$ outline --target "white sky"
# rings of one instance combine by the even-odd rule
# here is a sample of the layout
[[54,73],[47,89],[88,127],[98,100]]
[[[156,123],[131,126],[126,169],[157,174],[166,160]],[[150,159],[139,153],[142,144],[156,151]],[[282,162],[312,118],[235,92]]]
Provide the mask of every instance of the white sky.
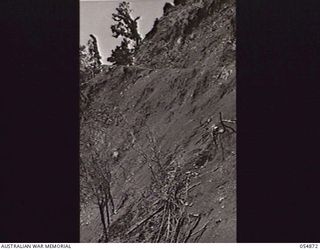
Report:
[[[115,9],[123,0],[112,1],[110,0],[102,0],[98,1],[92,0],[80,0],[80,45],[86,44],[89,38],[89,34],[93,34],[97,37],[100,54],[101,54],[103,63],[107,63],[106,58],[110,56],[112,50],[119,44],[119,40],[112,37],[110,26],[114,23],[112,19],[112,13],[115,13]],[[132,11],[133,17],[140,16],[139,25],[139,30],[143,37],[150,31],[156,17],[162,16],[163,12],[163,7],[166,2],[173,2],[173,0],[127,0],[130,4]]]

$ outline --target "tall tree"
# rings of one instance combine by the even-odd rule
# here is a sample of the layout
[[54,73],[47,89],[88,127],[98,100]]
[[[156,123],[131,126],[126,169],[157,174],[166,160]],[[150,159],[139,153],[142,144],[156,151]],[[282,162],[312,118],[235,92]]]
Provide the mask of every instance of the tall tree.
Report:
[[95,36],[91,34],[90,33],[90,38],[87,43],[87,45],[81,45],[79,49],[80,71],[80,82],[84,82],[91,79],[92,78],[97,74],[100,72],[102,63],[101,62],[101,57],[98,49],[97,40]]
[[84,82],[88,80],[90,76],[89,65],[89,59],[88,55],[87,48],[85,45],[81,45],[79,49],[79,54],[80,72],[80,83]]
[[132,11],[128,2],[121,2],[116,9],[117,13],[112,13],[112,18],[116,23],[111,26],[112,35],[116,38],[122,37],[123,39],[120,46],[117,46],[115,50],[112,51],[112,55],[107,60],[112,63],[117,65],[121,62],[121,65],[130,65],[133,60],[133,56],[134,52],[138,49],[141,43],[142,39],[138,31],[138,21],[140,17],[133,18],[131,14]]
[[88,42],[88,47],[89,67],[91,70],[93,74],[93,76],[100,72],[101,66],[101,57],[98,48],[97,40],[95,36],[91,34],[90,33],[90,38]]
[[129,46],[129,42],[127,39],[123,39],[120,46],[117,46],[113,51],[112,49],[112,54],[107,60],[115,65],[132,65],[133,61],[133,49],[130,49]]

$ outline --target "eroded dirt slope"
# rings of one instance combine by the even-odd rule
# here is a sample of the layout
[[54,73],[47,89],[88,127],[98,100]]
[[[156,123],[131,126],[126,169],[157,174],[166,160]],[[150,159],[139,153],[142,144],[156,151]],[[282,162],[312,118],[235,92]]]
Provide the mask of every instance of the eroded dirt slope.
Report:
[[[111,176],[111,192],[114,202],[115,210],[111,217],[108,242],[236,242],[236,112],[235,41],[234,32],[235,2],[228,0],[206,0],[202,1],[188,0],[186,4],[172,7],[161,19],[144,41],[136,57],[136,65],[129,67],[120,66],[106,69],[94,79],[82,85],[81,122],[81,162],[88,167],[95,162],[91,159],[96,156],[102,167],[108,168]],[[87,189],[83,189],[81,195],[81,242],[97,242],[101,238],[102,230],[97,206]],[[152,161],[155,149],[158,153],[159,162]],[[80,182],[85,186],[83,177]]]

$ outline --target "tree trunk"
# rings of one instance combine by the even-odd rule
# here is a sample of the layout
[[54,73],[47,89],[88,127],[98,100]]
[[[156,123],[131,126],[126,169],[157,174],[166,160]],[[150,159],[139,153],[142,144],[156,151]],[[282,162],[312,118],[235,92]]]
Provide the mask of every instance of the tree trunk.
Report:
[[104,212],[104,208],[103,204],[100,203],[99,206],[100,216],[103,228],[103,233],[105,237],[105,242],[108,242],[108,235],[106,223],[105,218]]

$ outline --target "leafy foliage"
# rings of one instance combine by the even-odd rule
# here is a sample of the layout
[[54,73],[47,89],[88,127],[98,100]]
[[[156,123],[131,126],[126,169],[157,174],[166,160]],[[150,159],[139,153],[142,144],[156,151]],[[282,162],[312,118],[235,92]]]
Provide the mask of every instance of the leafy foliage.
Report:
[[120,46],[117,46],[115,50],[112,50],[112,55],[107,60],[115,65],[131,65],[133,61],[133,56],[134,52],[138,49],[141,43],[142,39],[138,31],[138,21],[140,17],[133,18],[131,15],[132,11],[128,2],[121,2],[116,9],[117,13],[112,13],[112,18],[116,23],[111,26],[112,35],[116,38],[122,37],[123,39]]
[[92,78],[101,71],[101,57],[98,49],[97,40],[95,36],[91,34],[90,33],[90,38],[87,43],[87,46],[84,45],[80,46],[79,52],[80,66],[80,82],[83,82],[88,80]]
[[86,50],[86,46],[85,45],[81,45],[79,49],[79,53],[80,71],[80,82],[82,82],[86,81],[87,78],[89,78],[88,61],[88,55]]
[[133,55],[134,51],[133,49],[129,49],[129,42],[127,39],[123,39],[120,46],[117,46],[115,50],[112,50],[112,56],[107,59],[107,60],[115,65],[132,65],[133,61]]
[[90,67],[94,74],[94,75],[100,72],[101,62],[101,57],[98,49],[97,40],[94,35],[90,34],[90,39],[88,42],[88,47],[89,63],[89,67]]
[[142,40],[140,35],[138,31],[138,26],[137,21],[141,18],[139,17],[138,17],[134,19],[130,16],[132,11],[128,2],[122,2],[116,9],[118,13],[111,14],[113,19],[117,24],[111,26],[112,34],[113,32],[113,37],[117,38],[120,36],[124,37],[135,42],[135,46],[139,46]]

